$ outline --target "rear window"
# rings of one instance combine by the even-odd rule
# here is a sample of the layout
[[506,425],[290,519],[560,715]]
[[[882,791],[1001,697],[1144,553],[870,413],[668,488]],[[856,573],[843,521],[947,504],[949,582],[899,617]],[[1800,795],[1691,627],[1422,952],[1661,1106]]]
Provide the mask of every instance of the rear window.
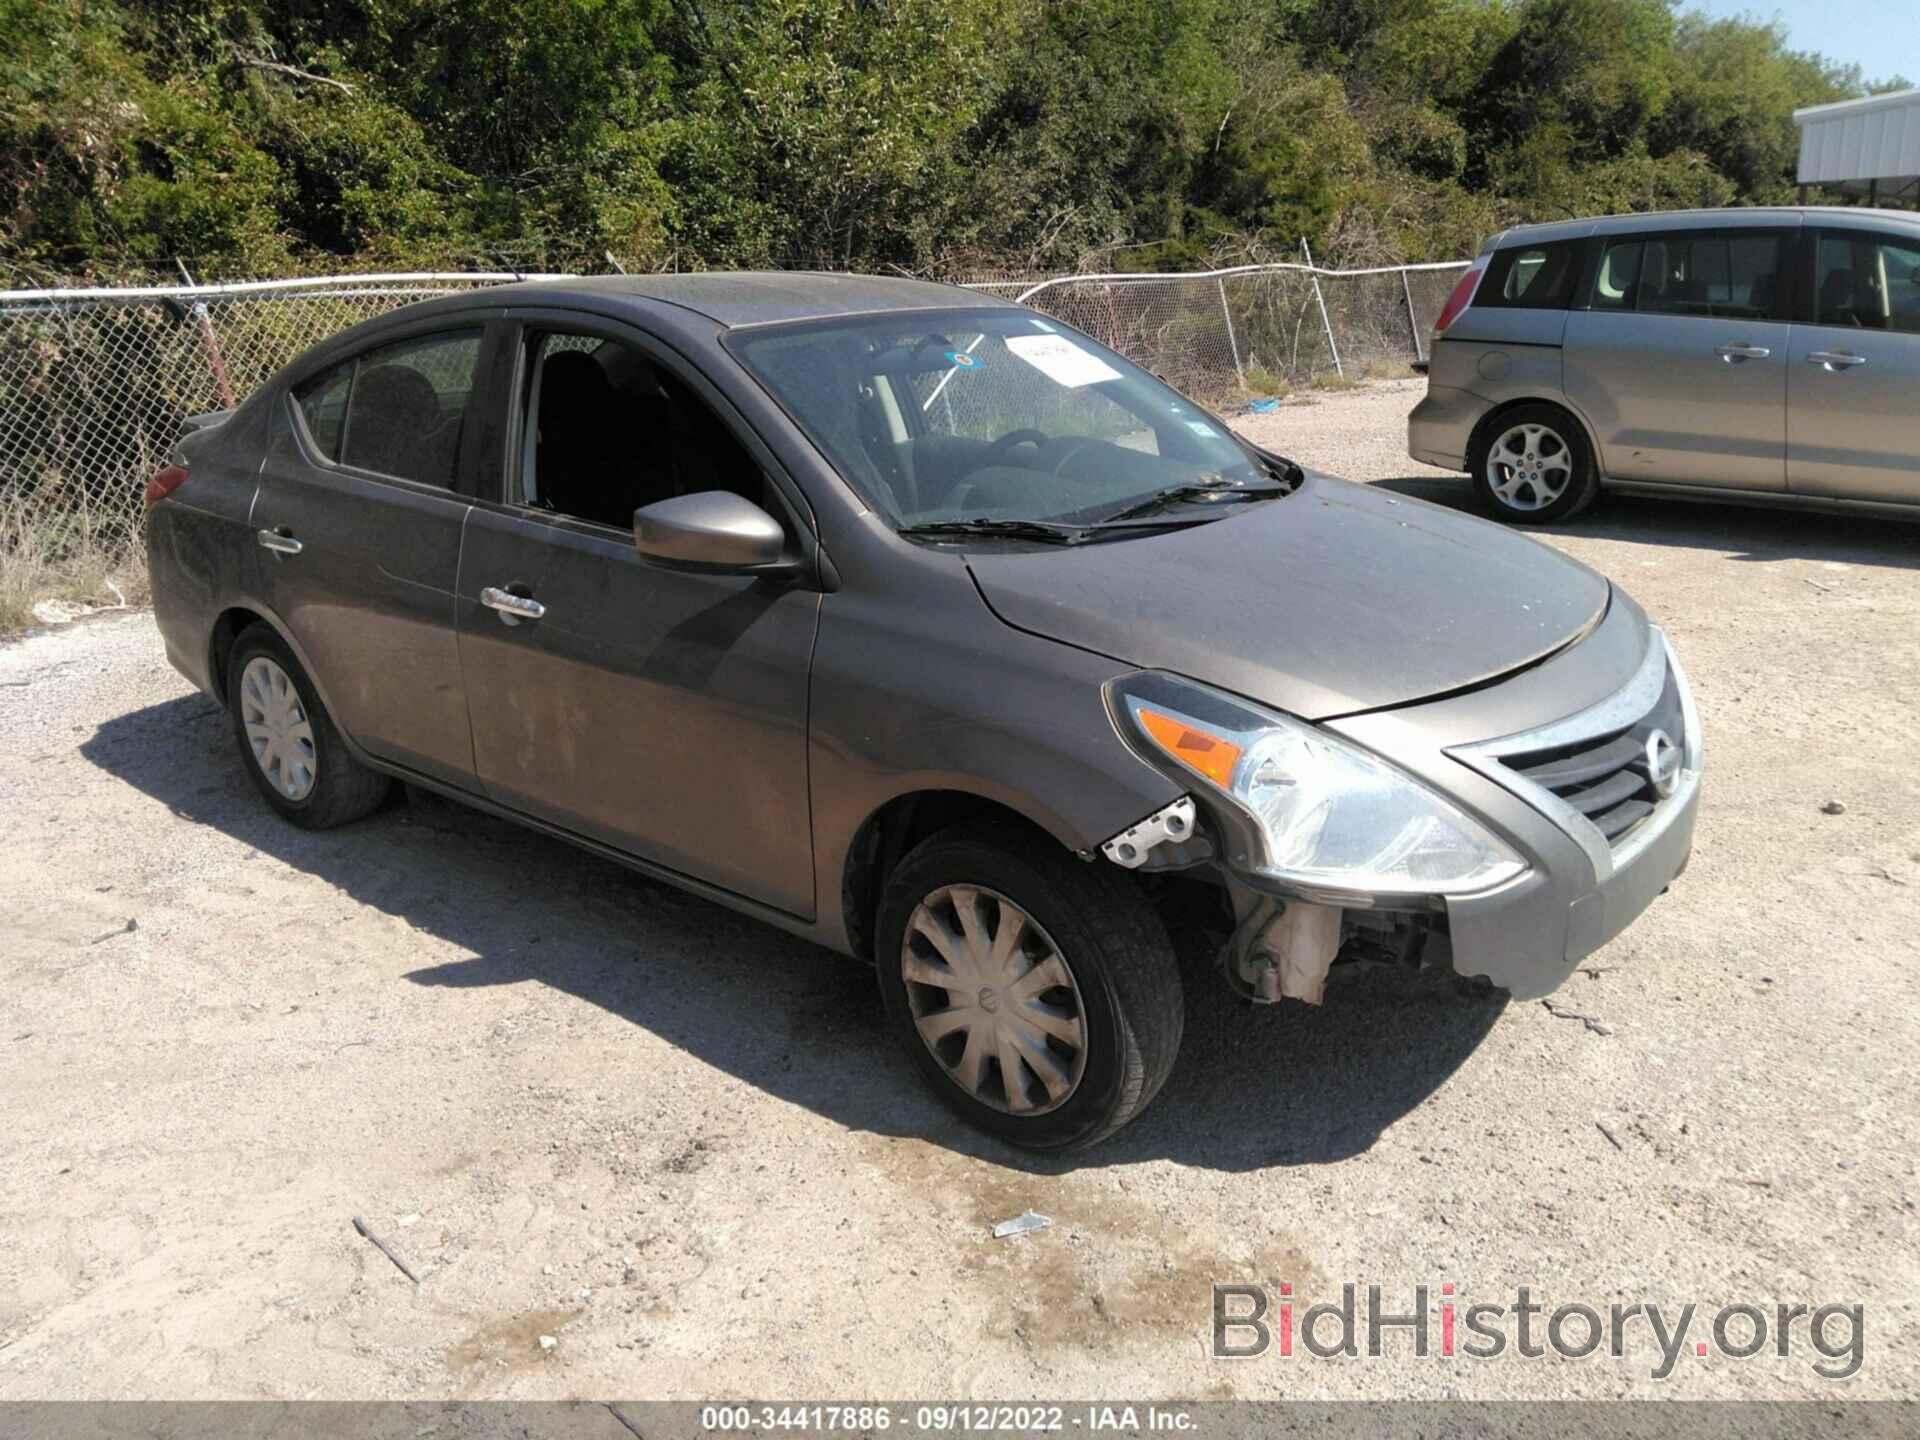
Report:
[[1539,309],[1565,309],[1571,296],[1577,268],[1578,248],[1572,241],[1517,247],[1497,251],[1489,265],[1487,276],[1476,294],[1475,305],[1499,308]]

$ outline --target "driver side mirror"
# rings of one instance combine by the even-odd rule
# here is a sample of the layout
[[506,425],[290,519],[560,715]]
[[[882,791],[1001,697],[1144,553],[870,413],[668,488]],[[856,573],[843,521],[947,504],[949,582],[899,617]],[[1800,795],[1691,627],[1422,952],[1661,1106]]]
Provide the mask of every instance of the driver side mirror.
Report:
[[730,491],[709,491],[670,498],[639,508],[634,513],[634,545],[642,559],[663,568],[711,573],[784,574],[798,568],[799,561],[788,559],[786,532],[777,520],[752,502]]

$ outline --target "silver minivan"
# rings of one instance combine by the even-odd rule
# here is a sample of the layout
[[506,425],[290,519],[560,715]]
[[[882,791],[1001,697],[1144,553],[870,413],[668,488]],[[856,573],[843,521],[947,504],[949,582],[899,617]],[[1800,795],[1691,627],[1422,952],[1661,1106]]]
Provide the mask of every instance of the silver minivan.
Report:
[[1920,214],[1865,208],[1753,208],[1607,217],[1515,228],[1493,238],[1455,289],[1436,324],[1426,396],[1409,417],[1409,454],[1430,465],[1469,472],[1485,505],[1502,520],[1538,523],[1566,519],[1590,504],[1600,487],[1710,499],[1864,508],[1920,519]]

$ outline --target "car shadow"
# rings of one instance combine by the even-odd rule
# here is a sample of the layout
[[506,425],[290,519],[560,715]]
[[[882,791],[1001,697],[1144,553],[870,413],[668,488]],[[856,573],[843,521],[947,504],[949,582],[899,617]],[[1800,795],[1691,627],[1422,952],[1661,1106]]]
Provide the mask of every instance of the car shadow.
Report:
[[534,980],[596,1005],[750,1084],[855,1130],[917,1138],[1028,1173],[1055,1174],[1157,1158],[1228,1171],[1333,1162],[1359,1154],[1449,1077],[1482,1040],[1503,1008],[1498,998],[1464,998],[1445,976],[1337,968],[1325,1006],[1246,1007],[1210,972],[1188,974],[1185,1042],[1172,1079],[1143,1119],[1085,1155],[1037,1156],[1012,1149],[968,1127],[932,1099],[887,1030],[870,968],[549,837],[412,788],[373,818],[331,832],[303,832],[269,811],[240,767],[224,710],[197,694],[114,717],[79,746],[86,759],[192,822],[209,826],[460,950],[468,957],[415,969],[406,978],[421,986],[494,987]]
[[[1712,503],[1603,492],[1590,509],[1569,522],[1545,526],[1516,526],[1524,532],[1547,538],[1564,535],[1723,552],[1728,560],[1763,563],[1791,560],[1826,561],[1901,569],[1920,569],[1920,524],[1866,514],[1847,514],[1760,504]],[[1367,482],[1392,492],[1479,516],[1486,515],[1467,478],[1420,476]]]

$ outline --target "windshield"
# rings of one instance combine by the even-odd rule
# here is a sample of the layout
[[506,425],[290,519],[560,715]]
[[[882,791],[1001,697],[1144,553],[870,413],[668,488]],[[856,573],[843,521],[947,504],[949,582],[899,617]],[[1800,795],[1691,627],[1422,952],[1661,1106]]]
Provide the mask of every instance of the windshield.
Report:
[[955,521],[1097,522],[1180,485],[1263,485],[1269,478],[1226,430],[1145,371],[1094,342],[1023,309],[999,308],[850,319],[736,336],[728,343],[866,500],[901,528]]

